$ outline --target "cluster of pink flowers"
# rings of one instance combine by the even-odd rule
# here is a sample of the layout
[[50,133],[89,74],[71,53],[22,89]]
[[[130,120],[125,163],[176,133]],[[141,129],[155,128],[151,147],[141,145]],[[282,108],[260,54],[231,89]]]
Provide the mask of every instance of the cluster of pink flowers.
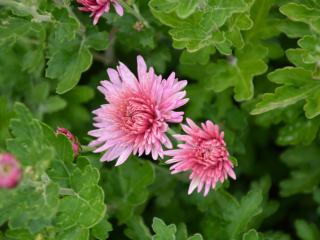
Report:
[[165,155],[173,157],[166,162],[172,165],[170,169],[173,174],[185,171],[191,171],[189,193],[190,194],[197,188],[199,193],[203,188],[205,197],[210,189],[214,189],[217,183],[225,181],[229,176],[234,179],[236,178],[224,138],[224,133],[220,131],[218,126],[209,121],[202,123],[200,128],[191,120],[187,118],[187,125],[181,125],[186,135],[173,135],[177,140],[181,142],[176,150],[166,150],[162,148],[172,149],[172,143],[167,135],[170,123],[182,123],[184,112],[175,110],[188,102],[184,89],[187,84],[185,80],[179,81],[173,73],[166,79],[156,75],[153,68],[148,69],[143,58],[138,55],[137,60],[137,77],[122,63],[115,69],[108,68],[107,72],[110,80],[104,80],[98,88],[104,95],[107,102],[95,111],[94,125],[96,129],[88,133],[95,138],[89,145],[96,148],[95,152],[104,152],[100,161],[110,161],[117,160],[116,166],[125,162],[131,154],[137,155],[150,154],[155,161]]
[[[107,102],[95,111],[94,125],[96,129],[88,133],[95,138],[89,146],[94,147],[96,153],[103,152],[101,161],[111,161],[116,160],[116,166],[120,165],[126,161],[131,154],[137,155],[150,154],[155,161],[165,155],[173,157],[166,162],[172,165],[170,169],[173,174],[186,171],[191,171],[190,177],[191,181],[188,193],[190,194],[197,188],[198,193],[204,189],[204,197],[208,194],[209,190],[216,187],[217,182],[223,182],[229,177],[236,179],[224,138],[224,132],[220,131],[218,126],[209,121],[201,124],[201,129],[191,119],[187,119],[187,125],[181,125],[186,135],[173,135],[177,140],[183,142],[178,145],[178,149],[165,151],[163,147],[171,150],[172,144],[167,134],[170,123],[182,123],[184,113],[176,110],[187,103],[186,93],[183,89],[187,84],[187,80],[179,81],[173,72],[166,80],[155,74],[153,67],[148,70],[143,58],[138,55],[137,60],[137,77],[122,63],[115,69],[108,68],[107,72],[110,80],[104,80],[98,88],[104,95]],[[105,12],[109,12],[111,3],[119,15],[123,16],[123,9],[118,0],[76,0],[83,6],[78,9],[92,14],[94,25],[98,23],[99,19]],[[67,129],[58,128],[57,133],[66,135],[72,143],[75,156],[79,154],[79,147],[77,141]]]

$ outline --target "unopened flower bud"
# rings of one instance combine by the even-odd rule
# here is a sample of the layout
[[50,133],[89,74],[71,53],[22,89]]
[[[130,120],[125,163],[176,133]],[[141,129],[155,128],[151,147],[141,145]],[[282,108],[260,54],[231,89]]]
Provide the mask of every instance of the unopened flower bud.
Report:
[[68,130],[67,129],[58,127],[56,131],[56,135],[57,134],[65,135],[70,141],[72,145],[73,153],[74,151],[74,156],[77,157],[79,155],[80,151],[80,145],[78,139]]
[[19,183],[21,179],[22,173],[20,166],[18,162],[14,156],[8,153],[1,153],[0,156],[0,188],[9,188],[7,189],[13,188]]

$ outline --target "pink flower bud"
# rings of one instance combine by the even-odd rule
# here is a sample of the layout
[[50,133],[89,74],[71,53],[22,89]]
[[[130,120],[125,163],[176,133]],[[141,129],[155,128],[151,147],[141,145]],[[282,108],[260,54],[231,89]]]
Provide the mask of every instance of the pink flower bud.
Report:
[[0,188],[9,188],[7,189],[13,188],[20,182],[22,174],[22,172],[18,162],[14,156],[8,153],[4,153],[0,154]]
[[78,139],[68,130],[67,129],[58,127],[56,131],[56,135],[57,134],[65,135],[70,141],[71,142],[75,158],[76,157],[79,155],[80,151],[80,145]]

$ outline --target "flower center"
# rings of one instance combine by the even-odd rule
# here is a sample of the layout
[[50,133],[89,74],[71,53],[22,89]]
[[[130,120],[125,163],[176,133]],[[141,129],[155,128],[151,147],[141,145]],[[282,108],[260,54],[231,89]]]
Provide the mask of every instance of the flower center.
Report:
[[157,118],[156,113],[155,106],[148,100],[136,97],[130,97],[124,105],[123,110],[123,120],[125,128],[132,133],[136,133],[137,134],[146,132],[148,129],[152,128],[154,122]]
[[8,164],[3,164],[5,165],[0,165],[0,177],[4,177],[8,176],[11,172],[13,168],[14,167]]
[[215,166],[221,162],[227,154],[224,145],[219,141],[215,139],[211,140],[209,140],[200,142],[198,146],[196,147],[195,152],[196,157],[200,160],[198,163],[206,167]]

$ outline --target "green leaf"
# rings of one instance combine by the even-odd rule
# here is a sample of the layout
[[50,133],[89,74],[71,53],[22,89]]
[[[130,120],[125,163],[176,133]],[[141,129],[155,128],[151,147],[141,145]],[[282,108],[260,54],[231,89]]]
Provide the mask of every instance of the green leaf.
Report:
[[10,240],[14,239],[15,240],[34,240],[35,238],[35,236],[28,231],[23,229],[16,229],[12,230],[10,229],[6,231],[6,237],[10,239]]
[[311,32],[308,25],[304,23],[298,22],[294,22],[287,19],[280,22],[279,29],[287,35],[288,37],[293,38],[298,38],[302,37],[306,35],[310,35]]
[[74,239],[81,240],[89,240],[89,231],[88,229],[80,228],[72,228],[67,230],[66,230],[57,235],[57,239],[66,240]]
[[[183,48],[187,48],[188,51],[193,52],[197,51],[202,48],[211,45],[219,45],[215,36],[219,30],[233,14],[243,12],[245,12],[249,7],[245,1],[241,0],[237,0],[232,2],[215,0],[210,0],[201,4],[201,11],[194,11],[196,5],[195,1],[188,1],[190,7],[186,8],[183,2],[175,1],[174,2],[167,0],[163,1],[157,0],[151,0],[149,5],[154,16],[162,23],[172,28],[169,32],[174,41],[173,43],[174,47],[179,49]],[[178,17],[184,17],[184,20]],[[172,12],[176,9],[176,13]],[[192,10],[195,13],[191,14]],[[225,45],[228,42],[224,42]]]
[[47,113],[51,113],[64,109],[66,107],[67,103],[64,99],[59,96],[50,96],[43,104],[43,112]]
[[304,54],[302,56],[304,63],[309,64],[318,63],[316,62],[320,61],[320,52],[319,47],[320,49],[320,41],[317,37],[309,35],[306,35],[298,41],[298,45],[304,50]]
[[62,8],[60,9],[56,9],[53,13],[56,20],[55,25],[55,29],[54,34],[56,39],[61,42],[65,41],[69,41],[73,40],[76,36],[76,34],[80,29],[80,25],[79,21],[75,18],[69,15],[69,13],[66,8]]
[[320,82],[314,79],[313,80],[311,71],[305,70],[301,68],[286,67],[281,69],[278,69],[268,75],[269,79],[273,82],[279,84],[283,84],[283,86],[276,88],[275,92],[271,94],[269,93],[263,95],[261,101],[257,104],[255,108],[250,114],[259,114],[276,109],[280,108],[284,108],[300,101],[305,100],[304,110],[307,118],[311,119],[315,117],[320,114],[320,104],[317,100],[320,92]]
[[84,103],[88,102],[89,101],[94,97],[95,93],[93,89],[91,87],[87,86],[77,86],[74,88],[69,92],[65,95],[64,95],[67,100],[69,100],[69,102]]
[[[219,240],[224,240],[227,235],[227,239],[238,239],[241,235],[243,233],[251,228],[257,216],[262,213],[263,197],[261,190],[253,187],[252,190],[242,197],[240,203],[231,195],[222,189],[220,189],[210,194],[204,199],[197,195],[193,200],[201,212],[208,214],[210,216],[206,218],[201,222],[202,230],[206,238],[211,238]],[[210,206],[215,206],[214,209],[210,209]]]
[[10,41],[16,42],[17,38],[22,37],[26,34],[32,29],[33,25],[34,24],[29,21],[24,19],[19,18],[15,18],[11,17],[13,18],[8,18],[6,22],[2,23],[0,27],[0,45]]
[[5,138],[6,140],[9,136],[9,123],[12,116],[13,118],[13,111],[10,109],[8,101],[4,96],[1,96],[0,99],[0,148],[1,150],[4,146]]
[[90,48],[92,48],[99,51],[107,49],[109,45],[109,36],[107,32],[100,32],[92,30],[88,32],[88,35],[85,40],[85,44]]
[[301,240],[316,240],[320,238],[320,232],[316,225],[311,223],[307,223],[306,221],[302,220],[296,220],[295,222],[295,226],[297,234]]
[[231,216],[230,214],[231,220],[231,224],[228,225],[228,231],[231,237],[231,239],[236,237],[240,234],[245,230],[252,219],[256,216],[262,212],[261,204],[263,199],[261,190],[251,190],[242,198],[240,203],[240,207],[231,211]]
[[50,78],[57,79],[59,82],[56,90],[58,94],[62,94],[70,90],[77,85],[80,79],[82,73],[87,70],[90,66],[92,62],[92,55],[87,47],[82,43],[81,44],[77,41],[73,41],[66,44],[61,45],[61,49],[56,49],[48,62],[48,66],[46,70],[46,76]]
[[302,4],[294,3],[289,3],[280,7],[280,12],[287,16],[290,20],[302,22],[308,24],[312,30],[318,33],[320,33],[320,20],[319,13],[320,15],[320,10],[315,8],[309,8],[306,6]]
[[[105,191],[107,204],[113,205],[113,210],[112,214],[115,214],[120,222],[124,222],[129,219],[133,214],[134,208],[142,204],[147,200],[149,192],[147,188],[154,180],[154,168],[149,162],[141,160],[134,157],[130,157],[125,163],[118,167],[108,170],[103,170],[103,187]],[[132,171],[133,168],[136,171]]]
[[24,71],[28,71],[30,73],[36,73],[41,72],[43,68],[45,63],[44,54],[44,50],[43,48],[39,46],[38,48],[28,52],[27,53],[24,57],[23,60],[22,67]]
[[27,185],[22,185],[17,189],[15,191],[11,192],[4,190],[0,190],[0,198],[1,202],[0,207],[0,224],[8,220],[10,228],[17,229],[27,228],[30,232],[35,233],[39,231],[52,224],[52,220],[56,213],[58,207],[59,191],[58,185],[54,183],[50,183],[48,184],[39,184],[38,188],[31,187]]
[[[107,17],[108,23],[113,25],[117,30],[117,34],[116,32],[118,42],[120,43],[123,48],[123,50],[127,52],[131,50],[137,50],[140,52],[144,49],[148,50],[156,48],[155,37],[155,29],[151,28],[147,28],[144,26],[141,30],[137,30],[135,26],[137,22],[136,18],[129,14],[125,14],[124,16],[120,17],[118,15],[109,13]],[[110,32],[110,35],[115,35],[115,32]]]
[[180,63],[185,64],[199,64],[204,65],[208,63],[210,59],[210,55],[215,53],[215,48],[209,47],[205,47],[196,52],[192,53],[189,52],[185,50],[186,51],[183,51],[180,57]]
[[98,186],[99,176],[98,170],[89,164],[80,169],[72,163],[74,158],[71,144],[68,138],[63,135],[56,135],[48,126],[33,118],[27,108],[21,104],[15,104],[16,117],[12,120],[10,125],[14,138],[9,140],[7,146],[18,159],[24,169],[23,181],[12,191],[4,190],[0,190],[0,225],[8,221],[9,227],[13,229],[26,229],[33,234],[45,231],[44,229],[53,228],[58,235],[57,239],[88,239],[89,235],[89,229],[101,221],[105,214],[104,194],[102,189]]
[[160,219],[155,217],[153,220],[152,228],[155,233],[155,235],[151,238],[154,240],[175,240],[176,228],[177,227],[173,224],[170,225],[166,225],[164,221]]
[[304,117],[299,117],[301,118],[295,119],[291,122],[287,123],[288,124],[284,127],[280,129],[279,134],[277,140],[277,144],[282,145],[295,145],[299,144],[308,145],[312,143],[316,137],[320,126],[319,118],[316,118],[309,120]]
[[[219,60],[215,63],[210,63],[206,65],[194,65],[190,66],[186,65],[183,69],[188,75],[197,79],[205,83],[205,88],[219,92],[223,91],[230,87],[234,87],[235,97],[234,95],[235,100],[239,101],[250,100],[253,96],[254,92],[253,77],[263,73],[267,70],[267,66],[263,60],[267,53],[267,49],[259,45],[252,45],[250,44],[240,50],[236,50],[235,56],[228,57],[228,60]],[[255,64],[255,68],[250,67]]]
[[124,232],[127,237],[133,240],[137,239],[144,240],[150,240],[152,236],[151,235],[150,231],[147,226],[146,227],[142,217],[140,216],[135,215],[126,221],[126,224],[127,226]]
[[97,224],[92,228],[91,232],[92,234],[96,239],[103,240],[107,239],[109,236],[109,231],[110,233],[113,229],[113,228],[110,222],[105,218],[104,218]]
[[54,149],[46,144],[42,144],[47,142],[46,137],[38,120],[33,119],[32,115],[24,105],[18,103],[15,106],[15,110],[17,118],[13,119],[10,124],[10,128],[15,138],[7,140],[7,144],[8,150],[14,154],[19,159],[23,166],[33,166],[40,170],[44,171],[48,166],[50,164],[48,160],[52,160],[54,155]]
[[200,3],[200,1],[198,0],[191,0],[189,1],[176,1],[179,3],[176,9],[176,11],[177,15],[181,18],[186,18],[192,14],[196,9]]
[[[69,228],[76,225],[84,228],[88,228],[92,227],[101,221],[105,213],[104,194],[102,189],[98,185],[99,178],[99,174],[98,170],[94,168],[89,164],[83,171],[76,169],[71,174],[69,183],[74,192],[75,193],[65,197],[60,201],[59,211],[56,222],[57,226],[65,228]],[[86,213],[84,218],[83,213]]]
[[254,229],[252,229],[247,232],[243,234],[242,239],[243,240],[258,240],[262,238],[259,238],[259,236],[258,232]]
[[320,152],[318,146],[313,146],[303,147],[299,146],[299,147],[292,148],[284,152],[281,157],[282,161],[292,169],[290,173],[290,178],[284,180],[280,182],[280,194],[285,197],[300,193],[309,193],[313,191],[316,186],[320,183],[319,157]]

